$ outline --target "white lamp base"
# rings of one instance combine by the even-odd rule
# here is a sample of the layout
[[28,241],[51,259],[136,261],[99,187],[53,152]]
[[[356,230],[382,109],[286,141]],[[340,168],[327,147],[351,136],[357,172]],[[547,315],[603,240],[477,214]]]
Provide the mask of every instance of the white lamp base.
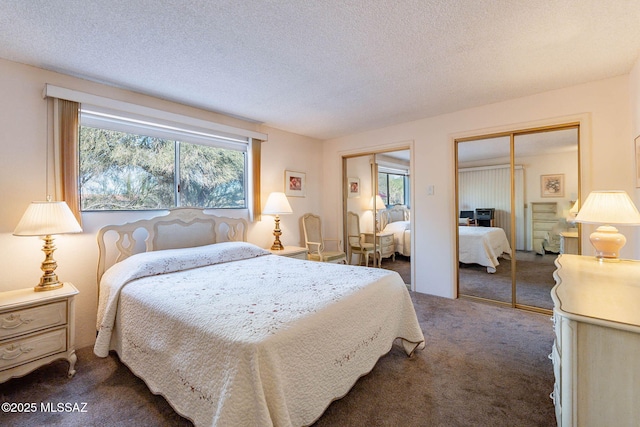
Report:
[[618,262],[621,249],[626,243],[626,238],[613,226],[604,225],[597,228],[597,230],[590,235],[590,240],[596,251],[596,257],[599,261],[614,262]]

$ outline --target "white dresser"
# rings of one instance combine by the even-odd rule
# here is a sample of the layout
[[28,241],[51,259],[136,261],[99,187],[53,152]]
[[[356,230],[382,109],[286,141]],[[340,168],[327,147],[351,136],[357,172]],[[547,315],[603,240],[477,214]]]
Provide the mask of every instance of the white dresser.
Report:
[[544,255],[545,251],[543,247],[543,243],[548,234],[557,223],[558,219],[556,215],[557,211],[557,202],[531,202],[532,233],[533,251],[542,255]]
[[640,425],[640,261],[622,261],[618,263],[597,262],[595,257],[562,254],[555,260],[558,268],[554,274],[556,285],[550,293],[554,302],[554,313],[553,317],[556,337],[550,356],[553,362],[555,379],[554,389],[552,394],[559,426],[612,426],[619,427]]
[[76,358],[74,341],[75,337],[74,308],[74,298],[78,291],[71,283],[65,283],[60,289],[36,293],[32,287],[13,291],[0,292],[0,384],[11,378],[23,376],[39,367],[58,359],[67,359],[69,363],[68,377],[74,376]]

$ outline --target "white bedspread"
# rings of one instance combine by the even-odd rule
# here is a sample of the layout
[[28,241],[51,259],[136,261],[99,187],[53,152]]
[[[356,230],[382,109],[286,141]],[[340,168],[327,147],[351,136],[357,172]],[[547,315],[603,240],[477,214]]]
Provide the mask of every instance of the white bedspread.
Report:
[[411,256],[411,248],[410,237],[411,239],[410,221],[406,221],[397,221],[389,223],[386,225],[383,231],[389,233],[393,233],[394,237],[395,251],[405,256]]
[[[308,425],[315,421],[332,401],[345,395],[358,378],[371,370],[380,356],[388,352],[398,336],[408,354],[424,346],[424,339],[408,292],[400,276],[387,270],[311,262],[276,256],[249,244],[235,242],[188,249],[152,252],[133,256],[112,267],[102,278],[98,321],[99,333],[94,350],[98,356],[107,356],[109,348],[117,350],[121,360],[155,392],[164,395],[177,412],[191,419],[198,426],[269,426]],[[179,267],[187,270],[173,272]]]
[[487,267],[488,272],[495,272],[496,268],[499,264],[498,258],[504,254],[511,256],[511,250],[509,242],[503,229],[496,227],[483,227],[459,226],[459,261],[463,263],[475,263]]

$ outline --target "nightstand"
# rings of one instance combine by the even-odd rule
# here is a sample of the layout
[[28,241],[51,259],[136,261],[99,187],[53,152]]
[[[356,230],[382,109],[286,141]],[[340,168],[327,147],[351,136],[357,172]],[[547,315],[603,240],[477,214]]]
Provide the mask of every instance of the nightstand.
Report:
[[[377,247],[380,251],[382,258],[392,257],[392,260],[395,261],[395,250],[394,237],[393,233],[383,233],[377,233]],[[364,233],[366,243],[373,243],[373,233],[369,232],[370,233]],[[379,267],[381,264],[381,258],[379,261]]]
[[303,247],[289,246],[285,246],[283,250],[274,250],[268,249],[271,253],[276,255],[299,259],[303,260],[307,260],[307,256],[308,252],[307,248]]
[[77,358],[75,354],[75,313],[74,298],[79,292],[71,283],[65,283],[60,289],[43,292],[34,292],[33,287],[0,293],[0,384],[11,378],[23,376],[40,367],[58,359],[66,359],[69,363],[68,377],[72,377],[76,372],[74,368]]

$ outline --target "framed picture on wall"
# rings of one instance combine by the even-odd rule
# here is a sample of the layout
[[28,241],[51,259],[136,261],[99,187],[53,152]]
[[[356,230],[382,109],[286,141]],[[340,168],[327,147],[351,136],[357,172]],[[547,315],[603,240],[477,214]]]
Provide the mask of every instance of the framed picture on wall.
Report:
[[359,178],[348,178],[348,186],[347,190],[349,198],[358,197],[360,196],[360,182]]
[[564,174],[551,174],[549,175],[541,175],[541,197],[564,197]]
[[640,136],[635,137],[635,148],[636,168],[636,187],[640,189]]
[[306,173],[285,170],[285,193],[287,196],[298,197],[306,197]]

